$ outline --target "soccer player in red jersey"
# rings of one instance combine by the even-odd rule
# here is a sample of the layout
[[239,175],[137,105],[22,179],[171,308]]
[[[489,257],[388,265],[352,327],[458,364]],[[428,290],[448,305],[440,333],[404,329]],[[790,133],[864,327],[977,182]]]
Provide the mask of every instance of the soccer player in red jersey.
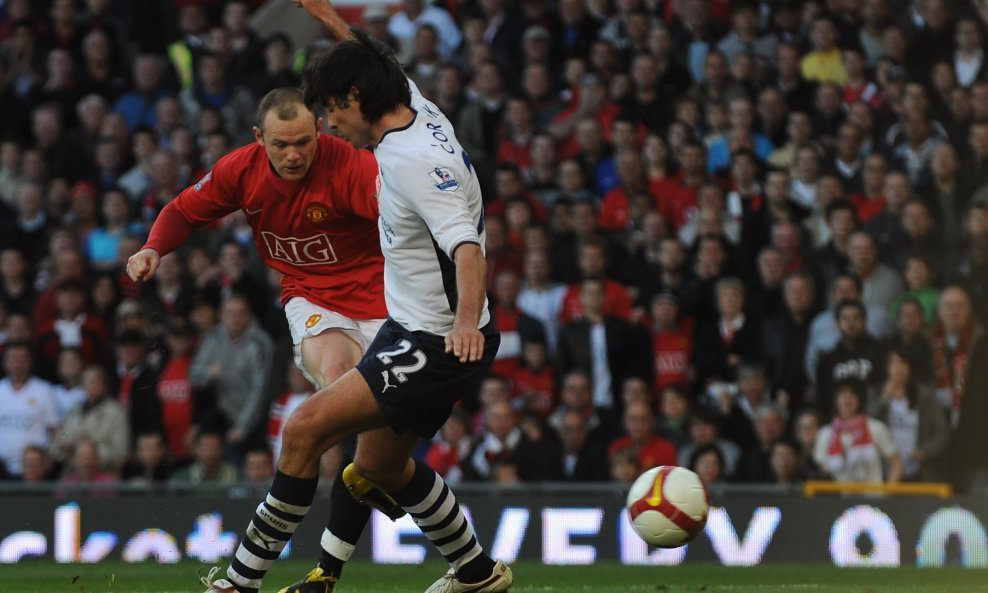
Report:
[[[238,149],[220,159],[205,177],[179,194],[157,217],[144,248],[128,260],[127,272],[135,282],[153,277],[162,257],[179,247],[198,227],[242,209],[253,230],[256,247],[267,265],[282,273],[282,300],[293,339],[296,365],[317,388],[325,387],[356,365],[387,316],[383,290],[383,261],[377,227],[377,164],[373,154],[340,139],[319,133],[322,123],[304,103],[301,90],[281,87],[270,92],[259,104],[254,131],[256,142]],[[338,475],[331,493],[332,514],[321,541],[323,551],[320,563],[328,573],[338,577],[369,517],[370,509],[350,496]],[[263,533],[252,544],[263,554]],[[233,441],[245,438],[240,433],[227,435]],[[373,431],[362,438],[374,441]]]

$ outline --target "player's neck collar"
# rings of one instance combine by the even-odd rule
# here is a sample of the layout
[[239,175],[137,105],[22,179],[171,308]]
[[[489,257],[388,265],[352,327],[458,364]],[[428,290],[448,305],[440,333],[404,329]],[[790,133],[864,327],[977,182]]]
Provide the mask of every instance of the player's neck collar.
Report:
[[400,132],[409,129],[414,123],[417,117],[417,111],[411,107],[402,106],[398,109],[382,117],[378,122],[378,126],[384,128],[380,135],[376,145],[380,145],[388,134]]

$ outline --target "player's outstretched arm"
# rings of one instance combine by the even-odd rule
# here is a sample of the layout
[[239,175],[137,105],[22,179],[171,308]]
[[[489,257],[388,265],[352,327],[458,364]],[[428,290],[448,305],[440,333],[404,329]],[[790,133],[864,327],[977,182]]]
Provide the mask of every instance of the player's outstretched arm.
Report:
[[347,24],[337,12],[329,0],[293,0],[296,6],[304,8],[312,17],[326,25],[335,39],[338,41],[350,40],[355,38]]
[[456,248],[454,255],[458,300],[453,329],[446,337],[446,352],[452,352],[462,363],[479,361],[483,355],[484,345],[484,334],[477,328],[484,304],[486,293],[486,260],[480,246],[474,243],[465,243]]
[[156,250],[149,248],[144,248],[133,255],[128,259],[126,269],[127,273],[133,282],[137,282],[150,279],[154,276],[160,263],[160,256]]

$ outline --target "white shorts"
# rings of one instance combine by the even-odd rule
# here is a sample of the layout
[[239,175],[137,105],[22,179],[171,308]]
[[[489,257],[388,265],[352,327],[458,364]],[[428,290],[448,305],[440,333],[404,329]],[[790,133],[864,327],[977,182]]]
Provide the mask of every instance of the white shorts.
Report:
[[340,330],[357,342],[362,352],[366,351],[386,319],[355,320],[312,303],[301,297],[294,297],[287,302],[284,309],[292,337],[295,365],[311,383],[316,384],[314,378],[306,369],[302,359],[301,344],[304,339],[316,336],[328,330]]

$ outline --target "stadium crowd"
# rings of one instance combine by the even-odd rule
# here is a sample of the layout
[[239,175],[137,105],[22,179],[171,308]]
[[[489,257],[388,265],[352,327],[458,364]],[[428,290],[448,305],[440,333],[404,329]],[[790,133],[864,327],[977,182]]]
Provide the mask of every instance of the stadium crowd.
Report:
[[[692,467],[707,483],[746,482],[792,485],[807,479],[854,481],[949,481],[963,489],[988,487],[988,339],[988,70],[987,3],[938,0],[486,0],[430,4],[407,0],[392,9],[366,6],[360,27],[395,49],[410,76],[453,122],[484,186],[489,290],[503,339],[494,371],[419,454],[450,482],[621,481],[660,463]],[[281,32],[262,38],[247,25],[256,1],[6,0],[0,6],[0,475],[9,480],[222,484],[271,480],[282,419],[313,390],[293,365],[277,275],[261,264],[242,211],[200,231],[185,249],[165,257],[154,280],[134,285],[123,270],[161,208],[232,149],[250,141],[256,101],[272,88],[296,85],[306,63],[329,46],[325,39],[299,49]],[[339,456],[326,454],[327,476]]]

